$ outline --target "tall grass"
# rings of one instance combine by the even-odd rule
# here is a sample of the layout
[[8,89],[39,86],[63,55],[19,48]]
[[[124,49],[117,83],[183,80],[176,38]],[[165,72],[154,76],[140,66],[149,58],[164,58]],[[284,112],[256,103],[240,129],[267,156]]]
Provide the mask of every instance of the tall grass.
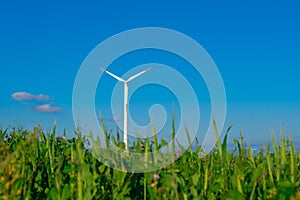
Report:
[[[0,199],[51,199],[55,200],[74,199],[201,199],[300,199],[300,175],[299,171],[300,153],[295,151],[294,143],[283,135],[277,143],[274,134],[272,138],[272,143],[259,150],[258,154],[253,154],[252,149],[244,145],[242,134],[239,139],[234,139],[235,149],[229,153],[227,146],[227,141],[230,137],[230,126],[221,142],[219,135],[216,128],[217,147],[208,154],[204,155],[200,146],[194,151],[190,148],[177,158],[175,154],[175,143],[172,143],[172,152],[175,163],[152,172],[142,173],[132,173],[116,170],[103,164],[93,157],[89,149],[84,148],[89,141],[79,130],[75,131],[76,137],[67,139],[65,131],[63,136],[58,136],[55,125],[51,133],[45,133],[40,126],[36,126],[32,132],[21,128],[15,128],[10,131],[0,129]],[[153,141],[148,138],[144,139],[138,138],[130,148],[130,152],[145,152],[158,151],[166,143],[163,139],[160,143],[155,136]],[[106,131],[104,124],[102,124],[106,140],[105,146],[113,144],[124,149],[124,143],[120,141],[119,132],[116,137]],[[112,164],[127,153],[118,155],[113,154],[108,162]],[[145,157],[145,161],[155,162],[160,162],[156,157]],[[175,137],[175,130],[172,126],[172,137]],[[187,141],[191,144],[187,130]],[[150,166],[145,162],[145,169]],[[154,135],[156,133],[155,126],[153,128]]]

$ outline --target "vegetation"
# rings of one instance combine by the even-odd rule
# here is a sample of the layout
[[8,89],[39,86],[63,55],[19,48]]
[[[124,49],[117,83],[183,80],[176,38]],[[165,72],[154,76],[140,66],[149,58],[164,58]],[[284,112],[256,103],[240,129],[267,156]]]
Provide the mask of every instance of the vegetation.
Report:
[[[57,200],[70,199],[195,199],[300,199],[300,153],[295,151],[292,140],[282,137],[278,143],[273,136],[272,145],[267,145],[254,155],[250,146],[246,148],[242,137],[233,140],[236,146],[232,152],[227,149],[228,132],[221,143],[218,137],[217,147],[207,155],[203,155],[200,145],[194,152],[191,147],[186,151],[172,164],[156,171],[144,173],[132,173],[115,170],[103,164],[93,157],[89,150],[84,148],[87,141],[85,137],[81,135],[79,131],[75,131],[76,138],[68,139],[64,136],[57,136],[55,126],[52,133],[44,133],[39,125],[31,131],[20,128],[15,128],[10,131],[0,129],[0,199],[53,199]],[[166,141],[157,142],[156,137],[154,142],[150,142],[149,139],[141,140],[133,144],[130,151],[152,151],[153,147],[158,150]],[[117,137],[107,134],[108,138],[119,146],[125,145]]]

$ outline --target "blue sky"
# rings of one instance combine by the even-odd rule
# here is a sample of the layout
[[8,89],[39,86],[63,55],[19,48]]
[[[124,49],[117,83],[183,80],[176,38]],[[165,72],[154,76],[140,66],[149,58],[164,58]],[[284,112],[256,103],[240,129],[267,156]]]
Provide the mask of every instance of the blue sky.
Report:
[[[181,32],[191,37],[202,45],[210,55],[218,67],[223,79],[226,90],[228,107],[225,127],[231,124],[233,125],[232,137],[238,135],[239,129],[243,129],[245,137],[251,142],[266,141],[270,136],[270,132],[273,128],[278,134],[281,127],[295,139],[300,141],[299,131],[300,107],[300,81],[299,77],[300,67],[300,4],[297,0],[279,1],[233,1],[189,1],[188,3],[172,1],[91,1],[87,2],[71,1],[53,1],[49,2],[33,1],[0,1],[0,64],[1,68],[0,91],[0,123],[4,129],[10,125],[19,124],[32,129],[36,123],[41,123],[46,130],[50,130],[55,119],[60,130],[64,129],[73,130],[74,126],[72,115],[72,91],[77,72],[86,56],[102,41],[118,33],[129,29],[141,27],[164,27]],[[144,104],[137,91],[135,104],[139,106],[140,113],[133,109],[133,118],[140,119],[145,105],[152,101],[158,101],[171,107],[171,100],[167,98],[155,98],[147,96],[148,102]],[[106,107],[108,99],[101,101],[101,92],[97,91],[97,108]],[[109,120],[112,116],[108,110],[102,110],[103,117]],[[129,57],[121,62],[130,64],[136,62]],[[125,73],[117,68],[112,68],[116,74]],[[107,81],[113,81],[106,76]],[[164,63],[170,63],[169,59]]]

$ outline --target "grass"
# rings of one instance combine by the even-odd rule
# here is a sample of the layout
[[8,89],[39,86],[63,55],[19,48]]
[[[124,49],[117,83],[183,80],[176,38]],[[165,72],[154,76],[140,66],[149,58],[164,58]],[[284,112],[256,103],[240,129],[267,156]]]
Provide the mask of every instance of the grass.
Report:
[[[273,135],[271,144],[267,145],[254,155],[250,147],[245,147],[242,135],[239,139],[234,139],[235,149],[230,153],[227,148],[227,142],[230,129],[229,127],[222,142],[216,133],[217,141],[217,147],[208,154],[204,156],[199,145],[194,152],[191,147],[186,151],[172,164],[155,171],[144,173],[123,172],[106,166],[93,157],[90,151],[84,147],[88,142],[87,138],[81,135],[80,131],[75,131],[76,137],[69,139],[57,135],[55,125],[51,133],[45,133],[40,126],[36,126],[32,132],[21,128],[15,128],[10,131],[0,129],[0,199],[10,200],[15,199],[53,199],[57,200],[72,199],[204,199],[300,199],[300,153],[295,151],[294,143],[283,135],[278,142]],[[149,139],[138,139],[130,148],[130,152],[149,152],[160,149],[167,142],[159,141],[155,137],[153,142]],[[106,145],[114,144],[124,149],[124,143],[121,142],[118,133],[116,138],[105,131],[107,140]],[[144,158],[156,164],[160,162],[159,158],[149,156]],[[109,162],[113,164],[119,157],[112,157]],[[173,149],[172,159],[177,159]],[[117,156],[126,156],[126,154],[121,154]],[[174,135],[174,126],[171,131]],[[187,138],[190,142],[188,131]],[[172,142],[172,148],[176,145]],[[152,131],[156,131],[154,126]],[[150,167],[145,164],[145,168]]]

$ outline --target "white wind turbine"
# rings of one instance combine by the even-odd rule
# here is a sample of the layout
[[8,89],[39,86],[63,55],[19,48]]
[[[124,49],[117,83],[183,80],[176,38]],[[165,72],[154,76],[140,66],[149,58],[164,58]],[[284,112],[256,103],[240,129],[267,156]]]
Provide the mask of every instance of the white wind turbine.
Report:
[[100,68],[101,70],[105,72],[119,81],[124,83],[124,138],[125,148],[127,152],[128,150],[128,141],[127,137],[128,133],[127,129],[128,129],[128,94],[128,82],[134,79],[143,74],[151,69],[152,68],[148,68],[130,77],[129,79],[125,80],[108,71],[103,68]]

